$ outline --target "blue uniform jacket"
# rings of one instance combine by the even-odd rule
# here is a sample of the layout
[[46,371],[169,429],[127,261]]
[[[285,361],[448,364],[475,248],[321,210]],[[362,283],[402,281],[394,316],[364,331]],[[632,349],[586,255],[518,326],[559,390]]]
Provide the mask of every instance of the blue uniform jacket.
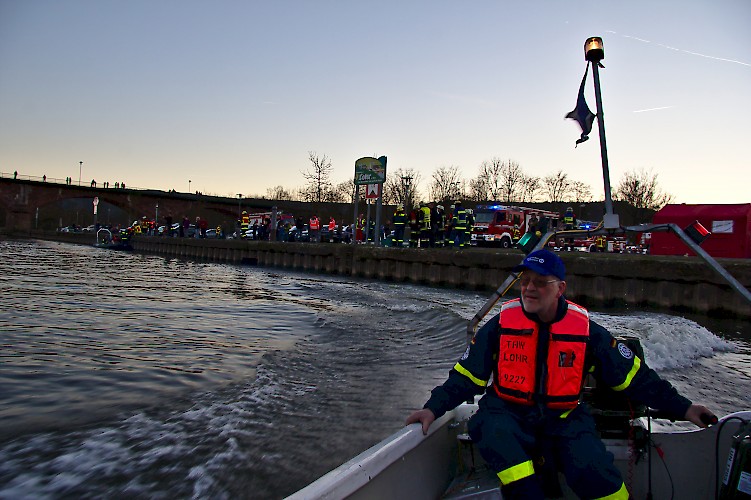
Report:
[[[669,382],[660,378],[645,362],[623,344],[619,342],[603,327],[590,319],[590,336],[587,348],[586,366],[595,377],[598,383],[621,392],[634,401],[668,413],[682,419],[692,402],[679,394]],[[499,314],[479,329],[466,352],[451,370],[445,383],[435,388],[424,407],[430,409],[437,418],[475,395],[484,393],[480,408],[499,409],[514,407],[526,412],[534,408],[501,400],[487,384],[496,369],[500,343],[499,338]],[[556,321],[561,319],[566,313],[568,305],[562,296],[559,301]],[[536,410],[546,414],[562,414],[567,410],[554,410],[539,406]],[[528,317],[540,323],[536,315],[525,313]],[[547,328],[542,323],[540,329]]]

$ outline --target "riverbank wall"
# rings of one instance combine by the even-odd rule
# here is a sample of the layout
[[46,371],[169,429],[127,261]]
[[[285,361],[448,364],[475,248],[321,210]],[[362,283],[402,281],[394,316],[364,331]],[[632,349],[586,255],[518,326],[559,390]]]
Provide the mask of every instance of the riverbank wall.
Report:
[[[523,257],[522,251],[478,248],[450,249],[402,249],[364,245],[172,238],[137,236],[131,241],[135,251],[172,258],[290,269],[300,271],[369,279],[484,291],[494,291]],[[675,312],[701,313],[711,316],[751,318],[751,305],[698,257],[663,256],[562,252],[561,256],[567,268],[568,298],[591,308],[602,307],[650,308]],[[751,259],[718,259],[724,268],[747,288],[751,290]],[[36,232],[23,237],[92,245],[95,238],[93,234]]]

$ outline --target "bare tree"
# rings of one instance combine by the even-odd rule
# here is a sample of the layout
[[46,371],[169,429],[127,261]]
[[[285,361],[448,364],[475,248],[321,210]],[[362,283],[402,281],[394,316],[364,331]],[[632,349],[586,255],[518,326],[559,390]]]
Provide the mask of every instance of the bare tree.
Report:
[[480,166],[480,170],[478,176],[470,182],[471,196],[478,201],[487,200],[499,200],[502,195],[502,187],[504,183],[504,173],[505,165],[503,161],[496,157],[489,160],[483,161]]
[[567,200],[572,188],[572,184],[568,177],[568,175],[561,170],[560,170],[555,173],[544,177],[542,181],[543,185],[543,190],[547,196],[549,202],[562,202]]
[[320,156],[315,152],[309,150],[309,159],[311,163],[310,170],[300,172],[307,181],[306,186],[301,189],[301,193],[305,201],[314,202],[324,202],[328,201],[332,191],[332,185],[330,180],[330,176],[333,168],[330,160],[326,155]]
[[292,196],[291,192],[282,186],[279,185],[271,188],[267,188],[266,193],[267,198],[273,200],[292,200]]
[[467,199],[475,202],[491,200],[490,199],[487,194],[488,191],[486,179],[481,176],[483,175],[478,175],[475,179],[470,179],[469,184],[469,190],[466,194]]
[[429,188],[431,200],[446,200],[463,197],[464,187],[464,183],[459,171],[459,167],[454,166],[448,167],[440,167],[435,170],[432,175],[432,181]]
[[502,201],[509,203],[520,198],[525,175],[519,163],[509,159],[508,161],[501,164],[501,186],[499,194]]
[[644,222],[649,219],[649,214],[653,211],[657,211],[672,200],[672,195],[663,193],[657,182],[657,174],[643,169],[626,172],[622,177],[618,186],[613,194],[614,199],[626,202],[634,208],[634,217],[636,221]]
[[571,201],[577,203],[581,203],[588,202],[592,200],[592,196],[591,189],[589,185],[583,182],[579,181],[573,181],[571,184]]
[[354,192],[354,178],[349,179],[351,180],[341,182],[337,184],[332,188],[331,195],[329,201],[334,202],[343,203],[347,203],[352,201],[352,197]]
[[387,204],[403,204],[406,210],[411,209],[410,203],[420,198],[419,191],[419,186],[421,179],[419,173],[413,169],[405,169],[399,168],[394,172],[387,174],[387,178],[384,184],[383,201]]
[[519,196],[518,198],[520,202],[535,202],[541,189],[541,182],[539,177],[524,175],[520,184]]

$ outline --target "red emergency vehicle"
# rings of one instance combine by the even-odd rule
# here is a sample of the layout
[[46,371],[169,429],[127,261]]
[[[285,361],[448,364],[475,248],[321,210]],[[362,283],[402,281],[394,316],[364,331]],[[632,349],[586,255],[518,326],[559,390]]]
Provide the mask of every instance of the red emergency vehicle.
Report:
[[554,228],[558,223],[559,213],[524,207],[495,204],[479,205],[474,210],[474,223],[471,235],[471,244],[479,246],[497,246],[503,248],[509,248],[517,242],[519,238],[527,232],[530,220],[535,216],[539,223],[546,223],[548,228]]
[[[249,220],[249,225],[252,226],[256,222],[259,226],[263,224],[266,219],[271,220],[272,216],[272,211],[266,212],[260,212],[248,214]],[[291,220],[294,226],[294,218],[292,215],[283,213],[279,211],[277,213],[277,224],[283,224]]]

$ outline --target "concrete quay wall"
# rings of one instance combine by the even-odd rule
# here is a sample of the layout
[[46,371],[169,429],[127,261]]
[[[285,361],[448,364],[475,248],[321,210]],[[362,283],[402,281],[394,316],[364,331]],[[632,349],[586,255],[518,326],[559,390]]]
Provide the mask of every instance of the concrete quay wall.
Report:
[[[523,257],[522,251],[470,248],[461,250],[447,249],[397,249],[365,245],[290,243],[253,241],[147,237],[138,236],[131,242],[136,251],[176,258],[273,267],[397,282],[407,282],[432,286],[491,291],[498,287]],[[692,312],[715,316],[732,316],[751,319],[751,306],[720,277],[700,259],[694,257],[605,254],[566,252],[560,254],[567,268],[568,298],[589,307],[646,307],[677,312]],[[720,259],[724,268],[747,288],[751,289],[751,259]],[[29,236],[45,239],[93,244],[93,235],[49,233]]]

